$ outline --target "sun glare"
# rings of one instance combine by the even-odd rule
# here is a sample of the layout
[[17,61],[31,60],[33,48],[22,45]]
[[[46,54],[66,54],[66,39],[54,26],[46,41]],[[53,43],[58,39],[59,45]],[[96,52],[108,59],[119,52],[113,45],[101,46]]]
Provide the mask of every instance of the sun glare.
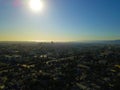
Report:
[[30,7],[32,10],[37,12],[42,10],[43,6],[43,2],[42,4],[41,0],[30,0],[30,4],[29,2]]

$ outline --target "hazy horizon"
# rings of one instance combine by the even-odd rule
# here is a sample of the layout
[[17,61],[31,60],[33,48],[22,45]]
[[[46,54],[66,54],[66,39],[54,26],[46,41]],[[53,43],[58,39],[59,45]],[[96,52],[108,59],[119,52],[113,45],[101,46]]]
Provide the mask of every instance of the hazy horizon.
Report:
[[20,41],[14,40],[10,41],[12,40],[5,40],[7,41],[3,40],[5,41],[0,41],[1,42],[30,42],[43,43],[52,43],[50,42],[59,43],[88,43],[101,42],[107,42],[120,41],[120,39],[116,39],[114,40],[90,40],[76,41],[52,41],[54,40],[48,41],[42,40],[36,41],[38,40],[30,40],[26,41],[24,40],[22,41],[18,40]]

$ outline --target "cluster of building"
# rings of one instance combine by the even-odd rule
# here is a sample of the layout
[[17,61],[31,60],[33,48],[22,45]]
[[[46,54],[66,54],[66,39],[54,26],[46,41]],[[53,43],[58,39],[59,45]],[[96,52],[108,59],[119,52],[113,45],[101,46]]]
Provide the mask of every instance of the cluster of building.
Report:
[[80,44],[63,44],[57,43],[59,44],[51,43],[52,44],[47,43],[43,44],[33,43],[22,43],[18,44],[14,43],[10,44],[0,44],[0,90],[119,90],[120,88],[120,46],[118,45],[106,45],[90,44],[92,45],[86,44],[88,45]]

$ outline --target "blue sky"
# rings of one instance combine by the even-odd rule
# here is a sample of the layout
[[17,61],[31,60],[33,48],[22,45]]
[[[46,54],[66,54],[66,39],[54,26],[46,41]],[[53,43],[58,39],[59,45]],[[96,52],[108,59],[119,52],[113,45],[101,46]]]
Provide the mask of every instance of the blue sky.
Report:
[[44,7],[42,11],[36,13],[31,10],[30,9],[28,4],[30,0],[0,0],[0,40],[5,41],[27,41],[31,40],[50,41],[74,41],[95,40],[111,40],[120,39],[120,0],[40,0],[44,3]]

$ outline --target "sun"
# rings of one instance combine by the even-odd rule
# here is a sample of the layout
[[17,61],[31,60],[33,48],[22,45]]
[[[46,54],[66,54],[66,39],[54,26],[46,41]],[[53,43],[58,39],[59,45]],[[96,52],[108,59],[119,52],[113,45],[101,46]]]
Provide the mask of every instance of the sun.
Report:
[[43,2],[42,4],[41,0],[30,0],[30,1],[29,5],[32,10],[36,12],[41,11],[43,7]]

